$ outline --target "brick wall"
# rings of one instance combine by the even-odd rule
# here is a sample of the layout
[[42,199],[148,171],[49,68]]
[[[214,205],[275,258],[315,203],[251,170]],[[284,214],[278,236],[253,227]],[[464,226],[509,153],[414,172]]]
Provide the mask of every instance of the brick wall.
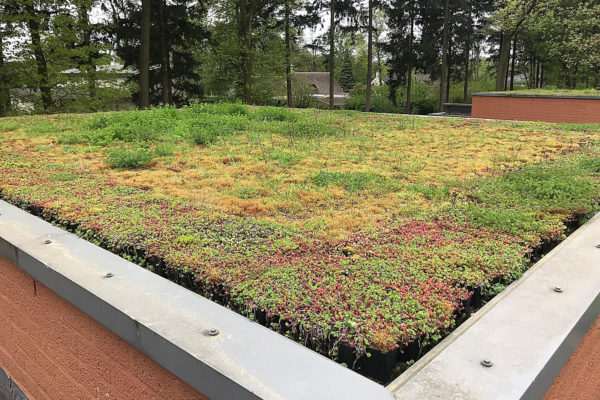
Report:
[[537,121],[571,123],[600,123],[600,99],[596,98],[590,99],[581,98],[549,97],[525,97],[503,96],[484,96],[472,95],[472,117],[479,118],[530,121]]
[[0,399],[7,398],[9,393],[17,392],[6,384],[16,384],[29,400],[166,400],[207,400],[202,395],[69,303],[0,256],[0,375],[5,371],[5,378],[0,376]]

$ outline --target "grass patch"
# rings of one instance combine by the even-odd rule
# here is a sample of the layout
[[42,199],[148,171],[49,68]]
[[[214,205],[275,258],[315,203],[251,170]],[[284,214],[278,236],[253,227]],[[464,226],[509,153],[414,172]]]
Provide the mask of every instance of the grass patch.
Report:
[[18,123],[14,121],[0,121],[0,131],[3,132],[10,132],[18,129],[21,125]]
[[134,148],[130,149],[126,148],[114,148],[109,150],[106,159],[107,164],[114,168],[125,169],[136,169],[144,167],[153,161],[153,155],[150,150],[143,148]]
[[28,126],[27,126],[26,130],[26,134],[31,137],[40,137],[50,135],[55,135],[63,130],[51,121],[41,121]]

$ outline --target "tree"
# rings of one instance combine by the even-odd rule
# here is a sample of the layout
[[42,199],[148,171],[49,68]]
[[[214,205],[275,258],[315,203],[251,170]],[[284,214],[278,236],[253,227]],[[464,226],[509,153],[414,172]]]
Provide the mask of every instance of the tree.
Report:
[[150,36],[151,14],[151,0],[142,0],[142,9],[140,23],[140,46],[139,77],[139,107],[142,109],[148,108],[150,104],[150,85],[149,81],[150,67]]
[[417,45],[415,32],[418,18],[420,18],[423,24],[420,28],[421,30],[433,21],[426,21],[425,14],[418,14],[424,10],[421,7],[425,5],[415,0],[395,0],[387,5],[386,12],[390,29],[388,43],[384,46],[391,56],[388,63],[390,69],[389,74],[390,96],[392,101],[397,105],[396,92],[400,86],[405,85],[407,89],[406,94],[405,106],[406,112],[410,112],[411,106],[411,94],[412,72],[416,65],[421,52]]
[[[9,72],[5,57],[5,49],[4,44],[5,38],[9,37],[10,27],[9,25],[0,21],[0,117],[4,116],[11,110],[10,79]],[[2,13],[2,9],[0,5],[0,13]]]
[[[200,53],[206,51],[206,42],[209,37],[205,21],[206,10],[203,2],[187,0],[151,0],[151,21],[158,22],[150,25],[148,87],[148,104],[182,104],[194,97],[200,97],[203,89],[199,71],[207,55],[200,56]],[[112,46],[126,67],[140,71],[141,35],[141,9],[139,3],[127,0],[111,0],[110,9],[106,9],[111,21],[107,29]],[[138,91],[138,104],[140,99]]]
[[438,108],[442,110],[443,103],[447,101],[448,95],[449,74],[448,51],[450,36],[450,7],[449,0],[444,0],[444,8],[443,31],[442,58],[440,89]]
[[368,0],[368,35],[367,66],[366,93],[365,112],[369,112],[370,109],[372,78],[373,46],[373,0]]
[[170,51],[167,41],[167,25],[165,16],[166,0],[159,0],[159,35],[161,66],[161,77],[162,99],[163,104],[173,105],[172,82],[170,60]]
[[292,49],[296,43],[297,38],[294,32],[298,32],[298,36],[301,29],[308,26],[314,26],[318,23],[320,19],[318,14],[318,10],[313,9],[314,5],[305,1],[293,2],[290,0],[283,0],[283,26],[285,46],[285,63],[286,85],[286,92],[287,106],[292,108],[292,73],[291,69]]
[[508,67],[513,37],[525,21],[535,9],[539,0],[503,0],[501,7],[495,14],[494,19],[499,28],[501,37],[496,80],[496,91],[502,91],[506,89],[506,78],[508,71]]
[[329,104],[329,109],[332,110],[334,109],[334,71],[335,67],[334,54],[335,30],[335,0],[330,0],[330,6],[329,10],[330,14],[329,39]]

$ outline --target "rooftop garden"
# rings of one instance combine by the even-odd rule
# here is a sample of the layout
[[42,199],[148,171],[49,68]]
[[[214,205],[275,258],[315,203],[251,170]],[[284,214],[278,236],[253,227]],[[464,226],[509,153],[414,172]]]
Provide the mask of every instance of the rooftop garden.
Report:
[[409,354],[410,345],[418,345],[416,354],[454,328],[475,292],[496,293],[526,270],[534,256],[548,244],[563,240],[570,222],[583,220],[596,210],[600,193],[600,126],[366,115],[358,113],[247,107],[239,104],[194,105],[180,109],[168,108],[113,113],[0,118],[0,193],[1,197],[200,293],[339,361],[343,349],[351,349],[353,358],[345,364],[355,368],[357,356],[365,360],[377,353]]

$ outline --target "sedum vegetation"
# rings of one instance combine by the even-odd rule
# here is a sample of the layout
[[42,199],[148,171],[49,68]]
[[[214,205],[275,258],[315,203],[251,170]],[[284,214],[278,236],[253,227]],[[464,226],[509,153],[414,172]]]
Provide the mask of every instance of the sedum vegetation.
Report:
[[111,250],[171,278],[333,357],[341,343],[349,345],[360,355],[373,349],[387,351],[417,340],[423,343],[435,341],[456,323],[456,315],[475,288],[513,281],[525,271],[533,254],[546,244],[564,238],[567,222],[583,218],[596,210],[600,189],[600,126],[424,118],[249,107],[238,104],[193,105],[178,110],[170,107],[115,113],[15,118],[0,120],[0,192],[3,198],[39,214]]

